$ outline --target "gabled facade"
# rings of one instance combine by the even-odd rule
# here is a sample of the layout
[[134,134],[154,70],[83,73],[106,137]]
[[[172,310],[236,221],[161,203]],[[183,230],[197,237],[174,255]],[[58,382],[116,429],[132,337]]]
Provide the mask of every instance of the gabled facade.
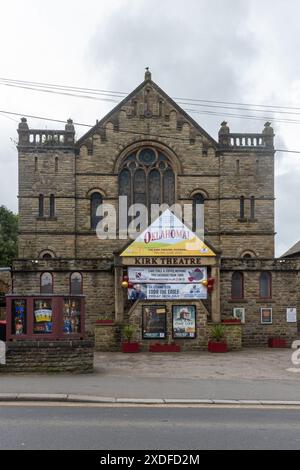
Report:
[[[147,206],[153,203],[204,205],[204,240],[217,252],[218,266],[215,304],[199,301],[197,305],[201,319],[199,330],[209,319],[220,320],[221,314],[230,315],[234,306],[240,307],[245,299],[231,299],[231,277],[234,271],[244,271],[246,279],[249,266],[256,277],[257,286],[266,258],[272,270],[274,257],[274,136],[270,124],[266,123],[262,132],[257,134],[232,134],[226,122],[222,122],[217,141],[210,136],[152,80],[150,73],[147,69],[144,81],[126,98],[82,137],[76,141],[74,123],[69,119],[64,131],[30,129],[24,117],[19,126],[19,260],[15,261],[13,269],[14,293],[36,294],[40,292],[41,272],[50,272],[53,277],[53,288],[56,294],[66,295],[70,292],[71,274],[77,273],[86,302],[87,327],[92,330],[97,329],[96,322],[102,318],[116,318],[119,324],[132,315],[139,324],[138,306],[128,305],[118,289],[126,267],[118,256],[129,243],[127,239],[99,240],[95,233],[97,222],[96,208],[103,203],[113,204],[118,215],[118,196],[127,196],[131,203],[143,203]],[[244,341],[251,344],[252,331],[261,331],[261,323],[251,320],[244,328]],[[280,320],[284,336],[293,337],[297,328],[292,329]],[[99,348],[105,347],[104,335],[96,331]],[[255,315],[252,305],[248,318]],[[223,261],[225,265],[224,278],[221,271]],[[255,307],[260,309],[259,298]]]

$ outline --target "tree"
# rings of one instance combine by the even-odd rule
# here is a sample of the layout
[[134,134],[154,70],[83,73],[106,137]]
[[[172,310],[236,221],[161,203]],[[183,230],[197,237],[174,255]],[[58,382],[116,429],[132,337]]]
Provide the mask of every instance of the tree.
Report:
[[18,216],[4,206],[0,206],[0,266],[4,267],[8,267],[12,264],[12,259],[17,256],[17,247],[18,225]]

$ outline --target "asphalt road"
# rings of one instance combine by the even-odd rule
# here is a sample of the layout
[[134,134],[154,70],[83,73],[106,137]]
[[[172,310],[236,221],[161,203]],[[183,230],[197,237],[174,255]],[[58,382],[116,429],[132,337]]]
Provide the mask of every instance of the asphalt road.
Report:
[[245,449],[300,449],[300,409],[204,408],[174,407],[101,407],[77,405],[67,407],[63,405],[42,406],[5,404],[0,406],[0,449],[69,449],[122,450],[155,449],[160,450]]

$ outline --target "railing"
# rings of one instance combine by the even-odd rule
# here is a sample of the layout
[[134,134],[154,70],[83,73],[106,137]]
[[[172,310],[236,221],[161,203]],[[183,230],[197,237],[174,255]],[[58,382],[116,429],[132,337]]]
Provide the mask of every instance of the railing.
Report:
[[250,133],[245,134],[241,133],[229,133],[227,134],[223,134],[219,135],[219,142],[221,146],[232,148],[273,148],[273,135]]
[[75,135],[74,131],[66,130],[44,130],[38,129],[20,128],[20,126],[18,130],[19,136],[19,146],[32,147],[38,148],[45,147],[57,147],[70,146],[74,145],[74,139]]
[[28,140],[30,144],[37,145],[43,145],[47,146],[56,145],[64,145],[66,142],[67,133],[64,131],[50,131],[30,130],[28,134]]

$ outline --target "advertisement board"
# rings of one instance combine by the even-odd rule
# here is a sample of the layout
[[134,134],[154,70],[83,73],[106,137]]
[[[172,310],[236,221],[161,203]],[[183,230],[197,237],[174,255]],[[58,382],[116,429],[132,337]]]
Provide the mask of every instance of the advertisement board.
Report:
[[128,299],[133,301],[140,300],[202,300],[207,298],[207,291],[206,287],[199,283],[200,284],[135,284],[132,288],[128,289]]
[[286,314],[287,322],[290,323],[296,323],[297,321],[297,309],[295,307],[291,307],[286,309]]
[[272,324],[272,308],[261,308],[261,324]]
[[207,279],[207,267],[159,267],[152,266],[148,267],[128,267],[128,277],[130,283],[161,283],[159,282],[168,283],[198,283],[203,280]]
[[134,242],[130,245],[121,253],[121,257],[159,256],[161,257],[172,256],[199,256],[212,257],[216,255],[209,246],[194,233],[175,215],[168,209],[164,213],[136,238]]

